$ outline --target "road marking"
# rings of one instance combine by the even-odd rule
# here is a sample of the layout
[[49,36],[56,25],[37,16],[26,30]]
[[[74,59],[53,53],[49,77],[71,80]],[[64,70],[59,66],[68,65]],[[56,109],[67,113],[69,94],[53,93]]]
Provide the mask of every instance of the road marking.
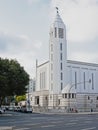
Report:
[[65,121],[52,121],[54,122],[49,122],[52,123],[61,123]]
[[78,121],[80,120],[70,120],[70,122],[73,122]]
[[[40,124],[45,123],[47,122],[43,122],[41,123],[37,123],[31,124],[33,123],[26,124],[27,126],[31,126],[42,125]],[[64,121],[56,121],[54,122],[49,122],[52,123],[60,123]],[[46,125],[49,126],[54,126],[52,125]]]
[[91,127],[93,128],[89,128],[81,129],[82,130],[92,130],[97,128],[95,127]]
[[71,125],[78,124],[74,122],[72,123],[68,123],[64,125]]
[[41,125],[41,123],[35,123],[33,124],[31,123],[27,124],[24,125],[30,126]]
[[51,119],[45,119],[48,121],[54,121],[65,120],[63,118],[55,119],[49,118]]
[[13,129],[16,130],[26,130],[30,128],[16,128],[18,129]]
[[1,128],[0,126],[0,130],[12,130],[12,127],[9,127],[5,126],[7,127],[3,126]]
[[92,121],[86,121],[83,123],[92,123]]
[[53,127],[57,125],[46,125],[44,126],[40,126],[43,128],[49,127]]

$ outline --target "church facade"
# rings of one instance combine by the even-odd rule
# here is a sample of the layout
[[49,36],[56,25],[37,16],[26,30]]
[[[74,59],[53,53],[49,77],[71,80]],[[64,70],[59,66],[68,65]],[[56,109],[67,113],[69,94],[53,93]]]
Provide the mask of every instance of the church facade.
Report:
[[92,109],[96,111],[98,110],[98,64],[89,63],[76,61],[67,60],[67,46],[66,31],[66,27],[60,16],[58,10],[54,21],[50,28],[49,50],[49,61],[46,62],[40,65],[36,65],[36,87],[35,92],[32,93],[31,98],[32,96],[32,101],[30,101],[31,105],[36,108],[37,107],[42,107],[50,109],[54,109],[71,110],[88,111]]

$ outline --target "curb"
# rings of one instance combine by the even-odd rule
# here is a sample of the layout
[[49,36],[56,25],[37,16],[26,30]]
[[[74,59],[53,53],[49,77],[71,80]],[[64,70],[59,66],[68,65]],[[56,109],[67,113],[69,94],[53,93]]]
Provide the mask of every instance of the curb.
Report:
[[0,127],[0,130],[13,130],[13,128],[11,127]]
[[1,114],[0,115],[1,116],[12,116],[12,114],[8,114],[5,113]]
[[51,114],[60,115],[93,115],[98,114],[98,112],[84,112],[72,113],[68,113],[64,112],[66,113],[62,112],[39,112],[39,114],[48,114],[53,115]]

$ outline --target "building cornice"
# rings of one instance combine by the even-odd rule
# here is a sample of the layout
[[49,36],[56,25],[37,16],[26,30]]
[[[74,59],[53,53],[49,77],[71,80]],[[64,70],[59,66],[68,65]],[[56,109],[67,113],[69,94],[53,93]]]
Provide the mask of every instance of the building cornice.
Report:
[[50,62],[48,61],[45,62],[37,66],[38,67],[40,67]]
[[67,60],[67,63],[75,64],[84,65],[96,67],[98,67],[98,64],[92,63],[90,63],[78,61]]

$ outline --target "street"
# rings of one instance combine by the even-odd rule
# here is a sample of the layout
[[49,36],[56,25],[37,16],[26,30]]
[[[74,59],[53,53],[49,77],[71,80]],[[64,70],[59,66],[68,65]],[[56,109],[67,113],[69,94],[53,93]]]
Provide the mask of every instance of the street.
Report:
[[31,113],[33,114],[27,113],[10,112],[6,112],[6,114],[4,115],[0,115],[0,127],[3,126],[12,126],[14,130],[66,130],[64,129],[69,130],[98,130],[98,114],[62,114],[64,115],[58,114],[43,114]]

